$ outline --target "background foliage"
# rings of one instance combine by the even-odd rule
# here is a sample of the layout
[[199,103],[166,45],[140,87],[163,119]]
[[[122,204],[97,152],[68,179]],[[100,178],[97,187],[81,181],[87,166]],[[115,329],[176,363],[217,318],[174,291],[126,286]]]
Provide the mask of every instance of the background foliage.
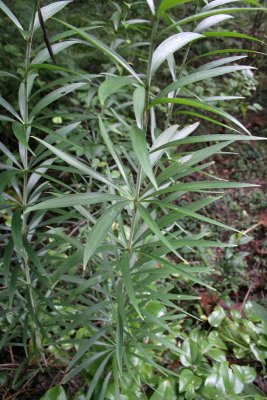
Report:
[[[155,14],[152,1],[98,2],[89,7],[87,1],[55,3],[58,14],[44,22],[57,65],[52,63],[36,14],[33,1],[0,2],[1,180],[1,320],[1,358],[0,373],[1,395],[3,399],[167,399],[265,399],[265,374],[267,319],[265,308],[266,274],[265,244],[266,208],[264,191],[266,144],[258,138],[266,136],[264,46],[266,31],[263,6],[255,1],[240,3],[211,2],[155,1]],[[202,8],[212,5],[210,13],[198,16]],[[178,46],[184,31],[188,32],[182,47]],[[43,9],[43,19],[54,6],[52,2],[50,8]],[[15,14],[20,23],[10,14],[5,5]],[[232,12],[236,19],[224,19]],[[166,48],[159,45],[169,39]],[[236,183],[244,180],[252,184]]]

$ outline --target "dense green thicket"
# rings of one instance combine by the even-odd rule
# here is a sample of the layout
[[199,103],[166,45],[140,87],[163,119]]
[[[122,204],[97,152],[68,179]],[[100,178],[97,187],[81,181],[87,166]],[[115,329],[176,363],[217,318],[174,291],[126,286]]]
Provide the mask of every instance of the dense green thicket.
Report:
[[[252,66],[261,66],[264,49],[264,8],[255,0],[240,2],[217,0],[209,2],[179,0],[112,2],[67,1],[41,3],[32,1],[0,2],[1,22],[0,72],[1,172],[1,269],[0,316],[1,338],[0,391],[3,399],[122,399],[255,399],[264,399],[263,378],[267,353],[267,314],[261,302],[248,301],[253,287],[243,278],[248,254],[242,247],[252,241],[250,224],[230,214],[247,212],[249,198],[261,204],[254,209],[264,210],[262,189],[257,188],[265,176],[258,171],[251,183],[239,183],[253,176],[255,164],[264,162],[264,129],[256,136],[247,121],[262,110],[260,97],[254,97],[261,76]],[[253,261],[260,272],[264,265],[260,251]],[[244,166],[246,156],[252,162],[249,171],[239,172]],[[234,179],[225,172],[226,167],[235,169]],[[232,160],[237,151],[243,154],[238,163]],[[248,20],[251,24],[252,33],[247,30]],[[248,286],[243,294],[238,288]]]

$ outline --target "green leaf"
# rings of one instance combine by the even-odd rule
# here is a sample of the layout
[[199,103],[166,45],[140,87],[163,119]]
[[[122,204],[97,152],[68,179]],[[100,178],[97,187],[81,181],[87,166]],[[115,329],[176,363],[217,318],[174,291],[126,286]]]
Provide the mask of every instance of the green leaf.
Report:
[[[256,374],[256,370],[255,372],[254,368],[247,366],[239,366],[239,367],[242,371],[242,373],[244,377],[244,381],[247,385],[247,383],[251,383],[255,380],[257,375]],[[238,367],[236,366],[232,366],[236,369]]]
[[221,362],[226,361],[226,357],[224,351],[220,350],[222,349],[215,348],[213,348],[209,350],[205,353],[205,355],[218,362]]
[[10,104],[1,96],[0,97],[0,106],[1,106],[14,116],[16,119],[22,122],[23,122],[19,115],[18,114]]
[[208,11],[216,7],[222,6],[222,5],[235,2],[245,2],[249,4],[255,5],[256,6],[260,6],[260,4],[255,0],[213,0],[205,5],[201,10],[202,11]]
[[144,200],[151,197],[157,196],[168,193],[177,192],[199,191],[209,189],[219,189],[236,188],[240,188],[257,187],[258,185],[251,184],[245,183],[234,182],[220,181],[201,181],[197,182],[192,182],[176,184],[171,186],[164,189],[161,189],[156,192],[152,193],[142,199]]
[[110,57],[113,61],[117,62],[134,77],[135,77],[137,81],[143,85],[143,83],[139,77],[126,61],[117,53],[112,49],[107,46],[101,41],[92,35],[90,35],[75,27],[65,22],[58,20],[56,20],[62,24],[75,32],[84,39],[97,48]]
[[237,120],[237,119],[226,112],[220,109],[205,103],[206,102],[202,102],[194,100],[182,98],[158,98],[160,99],[156,99],[151,103],[150,107],[151,107],[158,104],[166,104],[170,103],[188,106],[205,110],[221,116],[229,120],[239,127],[244,131],[249,134],[251,133]]
[[179,49],[191,42],[204,36],[196,33],[188,32],[182,32],[169,37],[165,40],[158,46],[154,52],[152,57],[151,68],[150,81],[151,78],[163,62],[172,54]]
[[155,15],[155,9],[154,0],[147,0],[148,5],[151,11],[152,15]]
[[87,84],[83,82],[79,82],[77,83],[73,83],[60,88],[52,92],[47,95],[36,104],[33,109],[32,109],[30,118],[32,118],[38,114],[39,112],[49,105],[63,96],[76,90],[86,85]]
[[19,78],[15,75],[11,73],[4,71],[0,71],[0,77],[10,77],[10,78],[19,80]]
[[143,129],[143,123],[145,107],[146,93],[144,87],[140,86],[138,86],[135,90],[133,94],[133,105],[136,121],[138,128]]
[[194,30],[194,32],[201,33],[202,33],[207,29],[215,25],[228,19],[234,18],[233,17],[233,16],[225,14],[219,14],[217,15],[208,17],[203,20],[198,24]]
[[[66,41],[65,41],[51,45],[52,50],[54,55],[55,55],[71,46],[75,44],[79,44],[84,43],[80,40],[74,39]],[[45,49],[41,50],[32,61],[31,63],[31,67],[29,68],[34,68],[33,65],[37,65],[41,64],[44,65],[42,63],[50,58],[50,55],[46,47]]]
[[160,147],[164,144],[170,142],[168,141],[172,140],[177,131],[178,127],[178,125],[173,125],[168,128],[157,137],[154,142],[150,150],[150,160],[152,166],[154,166],[156,163],[160,158],[164,152],[164,150],[156,151],[156,149]]
[[188,385],[192,383],[194,376],[194,375],[191,370],[185,369],[184,369],[180,372],[179,381],[179,392],[185,392],[187,389]]
[[21,213],[21,209],[16,209],[12,217],[11,228],[12,237],[14,242],[14,246],[19,255],[23,258],[26,258],[27,254],[23,244],[22,229]]
[[132,77],[118,76],[114,77],[110,77],[100,84],[98,93],[99,95],[99,100],[103,106],[107,98],[113,94],[119,92],[117,91],[127,85],[134,83],[136,81]]
[[89,234],[86,243],[85,247],[83,265],[85,270],[85,268],[90,259],[94,254],[109,230],[112,224],[118,215],[130,202],[128,201],[121,201],[113,205],[106,210],[98,220]]
[[41,398],[40,400],[68,400],[66,393],[62,385],[57,385],[48,390]]
[[124,252],[121,257],[120,264],[120,266],[122,274],[122,279],[128,296],[130,300],[130,301],[140,317],[143,319],[142,315],[138,306],[138,303],[136,298],[132,280],[131,272],[130,267],[130,259],[129,254],[128,252]]
[[206,63],[206,67],[203,65],[204,70],[198,69],[198,71],[194,73],[183,78],[177,80],[170,85],[165,88],[158,96],[158,98],[167,95],[167,94],[190,84],[198,82],[203,80],[212,78],[234,72],[244,70],[253,69],[253,67],[236,65],[232,66],[221,67],[213,68],[209,67]]
[[134,152],[144,172],[148,177],[155,188],[157,188],[157,183],[155,178],[154,175],[151,164],[147,144],[145,132],[136,126],[134,126],[130,131],[130,137],[131,139]]
[[107,350],[103,351],[99,351],[92,354],[86,357],[83,362],[73,369],[66,375],[64,377],[63,381],[64,385],[66,383],[82,371],[88,368],[97,360],[107,354],[110,350]]
[[[154,261],[156,260],[160,265],[162,264],[168,268],[169,268],[170,272],[170,274],[173,273],[177,273],[186,279],[193,282],[209,288],[209,289],[214,290],[212,287],[200,279],[195,275],[194,276],[192,272],[191,274],[191,267],[186,266],[182,266],[179,264],[174,265],[165,259],[156,255],[155,252],[151,255],[142,251],[140,252],[148,258]],[[177,296],[179,295],[174,295]]]
[[202,360],[202,354],[196,342],[188,338],[183,342],[181,350],[185,353],[181,355],[180,360],[183,365],[187,367],[192,366],[196,366],[200,364]]
[[227,350],[227,348],[223,340],[221,339],[217,330],[214,330],[209,333],[208,340],[211,345],[220,349]]
[[160,15],[169,9],[182,4],[189,2],[196,1],[194,0],[162,0],[158,9],[158,10],[157,14]]
[[31,212],[36,210],[47,209],[61,208],[68,207],[74,207],[80,205],[85,205],[96,204],[111,201],[116,201],[123,200],[123,198],[119,196],[107,193],[95,192],[97,193],[91,192],[86,192],[88,193],[72,194],[55,196],[41,202],[36,205],[32,206],[27,209],[27,212]]
[[216,307],[214,311],[208,316],[208,321],[211,326],[216,327],[220,326],[222,322],[226,317],[225,311],[224,311],[222,307]]
[[12,125],[12,129],[14,134],[18,140],[20,144],[21,144],[26,148],[35,156],[34,152],[31,149],[28,144],[26,137],[26,127],[22,124],[18,122],[14,122]]
[[113,353],[109,353],[104,359],[97,370],[90,385],[89,389],[86,395],[86,400],[90,400],[92,396],[97,385],[101,379],[102,375],[107,364],[112,354]]
[[187,392],[191,384],[194,389],[198,389],[200,386],[202,382],[201,378],[200,378],[193,374],[191,370],[187,369],[183,369],[180,373],[179,378],[179,392]]
[[198,72],[204,70],[206,70],[222,66],[222,65],[229,64],[227,63],[238,61],[242,59],[247,58],[247,56],[243,56],[232,56],[218,59],[214,61],[212,61],[202,65],[199,67],[197,69]]
[[[50,4],[41,8],[41,11],[44,22],[57,13],[61,10],[67,5],[73,2],[71,1],[73,0],[62,0]],[[40,27],[40,22],[38,17],[38,13],[36,13],[34,23],[33,31],[34,31]]]
[[216,32],[210,31],[212,32],[203,32],[202,34],[206,37],[222,37],[237,38],[255,41],[263,44],[265,43],[261,40],[257,38],[244,34],[236,32],[220,31],[214,31]]
[[173,388],[169,380],[163,380],[159,385],[151,397],[150,400],[165,400],[169,399],[176,400],[176,396]]
[[177,253],[175,249],[169,241],[162,233],[156,222],[153,219],[145,208],[139,203],[137,203],[137,208],[141,216],[147,225],[151,230],[165,246],[181,259],[185,262],[185,260]]
[[119,157],[109,136],[107,132],[103,122],[100,116],[98,116],[99,120],[99,126],[101,135],[103,138],[113,158],[116,163],[119,170],[127,186],[130,188],[129,185],[129,180],[123,164]]
[[4,1],[0,0],[0,8],[9,18],[15,25],[19,30],[23,31],[23,28],[20,22],[19,21],[11,11],[3,2]]
[[[214,141],[227,141],[231,142],[238,141],[256,141],[267,140],[267,138],[263,137],[253,136],[242,135],[226,134],[211,134],[209,135],[203,135],[195,136],[184,139],[177,140],[171,141],[170,142],[151,150],[151,152],[155,152],[160,150],[178,145],[197,143],[209,142]],[[197,151],[194,153],[193,154],[197,154]]]
[[236,8],[232,7],[230,8],[223,8],[216,10],[210,10],[203,12],[197,13],[176,22],[172,25],[164,30],[162,33],[164,32],[165,33],[176,26],[181,26],[191,22],[196,21],[200,19],[214,15],[220,14],[231,13],[259,11],[264,9],[260,7],[240,7]]
[[34,137],[37,140],[50,150],[53,153],[68,164],[69,164],[76,168],[80,171],[87,175],[91,176],[95,179],[110,186],[116,187],[115,185],[104,176],[89,167],[85,164],[79,161],[73,157],[67,154],[46,142],[38,138]]

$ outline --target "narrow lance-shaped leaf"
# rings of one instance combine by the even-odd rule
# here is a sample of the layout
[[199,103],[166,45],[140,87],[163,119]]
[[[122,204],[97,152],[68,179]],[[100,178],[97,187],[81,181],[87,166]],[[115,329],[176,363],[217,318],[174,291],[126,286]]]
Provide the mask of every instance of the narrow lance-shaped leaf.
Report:
[[196,72],[187,76],[177,80],[171,84],[166,87],[157,97],[161,97],[166,95],[171,92],[190,84],[198,82],[203,80],[212,78],[234,72],[239,71],[253,69],[255,68],[248,66],[244,66],[236,65],[234,66],[228,66],[213,68],[206,68],[200,71],[200,69]]
[[122,274],[123,282],[124,285],[128,296],[133,306],[141,318],[143,319],[142,315],[138,306],[137,300],[136,298],[132,280],[131,272],[130,267],[130,257],[128,252],[124,252],[121,257],[120,264]]
[[199,191],[209,189],[222,189],[237,188],[235,189],[241,188],[258,187],[259,185],[244,183],[235,182],[219,181],[201,181],[197,182],[192,182],[176,184],[166,188],[158,190],[157,192],[152,193],[145,197],[145,199],[151,197],[158,196],[164,194],[175,192]]
[[[72,3],[72,0],[62,0],[50,4],[41,8],[41,11],[44,22],[61,10],[67,5],[70,3]],[[40,27],[40,23],[37,12],[35,16],[33,31],[34,29],[34,31]]]
[[162,155],[164,151],[155,152],[152,151],[155,149],[166,143],[167,143],[172,139],[178,128],[178,125],[173,125],[168,128],[157,137],[154,142],[150,150],[150,153],[152,153],[153,152],[153,154],[150,154],[150,161],[153,167]]
[[95,193],[91,192],[87,192],[89,193],[72,194],[56,196],[48,199],[38,204],[28,208],[26,212],[31,212],[36,210],[45,209],[49,209],[70,207],[74,207],[80,205],[85,205],[96,204],[111,201],[116,201],[123,200],[123,198],[119,196],[108,193],[104,193],[98,192]]
[[166,247],[178,257],[183,261],[186,263],[186,262],[171,244],[168,240],[162,233],[156,222],[154,220],[150,215],[146,209],[141,203],[137,203],[137,208],[140,214],[144,221],[151,230]]
[[129,181],[123,164],[119,157],[107,132],[103,122],[100,116],[99,117],[99,122],[100,132],[112,156],[117,165],[118,168],[126,184],[129,188],[131,191],[131,189],[129,186]]
[[134,152],[144,172],[148,177],[155,188],[157,188],[157,184],[152,168],[150,160],[149,152],[147,147],[147,143],[146,139],[145,132],[136,126],[131,129],[130,133],[130,137],[132,142]]
[[101,382],[101,378],[105,368],[109,360],[112,355],[112,352],[109,352],[111,353],[107,355],[98,368],[91,382],[90,381],[90,386],[88,391],[86,395],[86,400],[90,400],[91,399],[96,387],[99,382]]
[[6,14],[19,30],[23,31],[23,28],[20,22],[19,21],[11,11],[4,3],[2,0],[0,0],[0,9]]
[[0,97],[0,106],[1,106],[14,116],[16,119],[22,122],[23,122],[19,115],[18,114],[10,104],[1,96]]
[[267,140],[267,138],[255,136],[236,135],[232,134],[213,134],[211,135],[202,135],[190,137],[185,139],[170,141],[170,142],[151,150],[151,151],[155,152],[160,150],[163,149],[178,145],[187,144],[198,143],[214,141],[250,141]]
[[87,84],[83,82],[80,82],[76,83],[70,84],[55,90],[47,95],[36,104],[31,113],[31,118],[35,116],[43,109],[49,105],[63,96],[76,90],[80,88],[85,85]]
[[194,30],[194,32],[201,33],[205,31],[207,29],[219,23],[229,19],[234,18],[233,16],[225,14],[218,14],[218,15],[207,17],[209,18],[206,18],[198,24]]
[[143,129],[144,121],[143,122],[144,116],[146,93],[144,87],[140,86],[138,86],[135,90],[133,94],[133,105],[136,121],[138,128]]
[[172,204],[163,201],[151,200],[151,203],[154,204],[158,205],[159,207],[168,208],[176,212],[182,216],[189,217],[193,218],[206,223],[220,227],[226,230],[231,230],[236,232],[240,232],[239,231],[218,221],[212,219],[201,215],[194,212],[188,211],[182,208],[183,207],[178,207]]
[[187,32],[183,32],[171,36],[165,40],[158,46],[154,52],[152,57],[151,68],[150,80],[156,71],[164,61],[168,58],[170,54],[172,54],[176,51],[194,40],[204,37],[197,33]]
[[56,20],[62,24],[75,32],[88,42],[106,54],[112,59],[116,62],[117,62],[143,85],[142,81],[129,64],[117,53],[116,52],[101,41],[92,35],[90,35],[75,27],[65,22],[58,20]]
[[[83,44],[84,42],[80,40],[76,39],[75,40],[71,40],[65,41],[51,45],[52,50],[54,55],[55,55],[71,46],[75,44]],[[41,50],[32,61],[31,64],[31,66],[35,64],[40,64],[44,62],[50,58],[50,55],[46,47],[45,49]],[[54,65],[54,69],[56,68]]]
[[206,70],[219,67],[228,63],[238,61],[244,58],[247,58],[246,54],[241,56],[232,56],[219,59],[204,64],[197,68],[197,72],[199,72],[203,70]]
[[12,129],[14,134],[18,141],[34,155],[34,153],[29,146],[26,137],[26,129],[24,125],[18,122],[14,122],[12,125]]
[[146,257],[167,267],[168,267],[170,275],[178,272],[183,278],[188,279],[205,287],[207,287],[211,289],[212,290],[216,290],[195,275],[193,274],[194,270],[194,267],[183,266],[180,264],[172,264],[164,258],[159,257],[155,254],[150,254],[143,251],[141,251],[141,255],[142,254]]
[[154,0],[147,0],[147,2],[152,14],[155,15],[155,9]]
[[14,213],[12,217],[11,227],[11,231],[14,243],[15,248],[18,253],[22,258],[26,258],[26,251],[23,244],[22,229],[21,214],[21,210],[17,209]]
[[46,142],[40,139],[35,137],[36,141],[37,140],[50,150],[53,153],[66,162],[66,163],[71,165],[76,168],[80,171],[91,176],[95,179],[104,183],[110,186],[116,187],[116,185],[115,185],[104,176],[89,167],[75,158],[67,154]]
[[209,32],[203,32],[202,34],[206,37],[224,38],[225,37],[233,38],[237,38],[255,41],[260,43],[264,44],[264,41],[252,36],[236,32],[226,31],[211,31]]
[[214,0],[205,5],[201,10],[202,12],[211,10],[211,9],[230,3],[246,1],[244,0]]
[[221,116],[229,120],[239,127],[248,134],[250,135],[250,133],[237,119],[226,112],[218,108],[202,102],[190,99],[182,98],[158,98],[160,99],[156,99],[151,103],[150,107],[155,105],[157,104],[172,103],[182,105],[184,105],[205,110]]
[[110,77],[100,84],[98,93],[99,95],[99,100],[103,106],[107,98],[113,94],[118,92],[119,89],[136,81],[131,77],[119,76],[115,76],[117,77]]
[[181,110],[183,111],[178,111],[173,114],[176,115],[174,114],[181,115],[188,115],[194,117],[195,117],[198,119],[202,119],[219,126],[226,128],[235,132],[241,133],[239,130],[223,123],[206,116],[206,115],[198,113],[191,111]]
[[166,34],[167,32],[177,26],[181,26],[200,19],[208,17],[214,15],[231,13],[244,12],[246,12],[259,11],[263,9],[260,7],[244,7],[236,8],[233,7],[229,8],[224,8],[216,10],[211,10],[194,14],[190,16],[176,22],[162,31],[162,33]]
[[9,77],[13,79],[19,80],[19,78],[15,75],[11,73],[4,71],[0,71],[0,77]]
[[164,12],[165,12],[169,9],[182,4],[189,2],[196,1],[194,0],[162,0],[158,9],[158,10],[157,14],[160,15]]
[[85,269],[90,259],[94,254],[101,243],[103,239],[106,235],[112,224],[118,215],[123,209],[127,205],[129,204],[129,201],[121,201],[108,208],[102,215],[96,223],[90,233],[87,239],[85,247],[83,265],[84,269]]

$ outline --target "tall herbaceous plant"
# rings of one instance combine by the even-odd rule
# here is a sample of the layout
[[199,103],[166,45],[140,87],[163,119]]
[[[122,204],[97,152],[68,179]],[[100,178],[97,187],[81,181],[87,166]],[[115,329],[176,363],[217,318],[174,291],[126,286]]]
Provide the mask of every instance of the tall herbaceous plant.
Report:
[[[225,225],[223,220],[212,219],[202,212],[224,196],[224,189],[252,188],[252,184],[226,181],[212,172],[212,156],[223,153],[227,158],[227,150],[236,141],[261,140],[256,137],[221,105],[240,99],[234,96],[199,97],[194,92],[194,83],[206,85],[205,81],[238,71],[249,71],[252,67],[243,64],[249,49],[227,48],[227,38],[258,40],[231,30],[233,17],[260,9],[256,1],[218,0],[211,1],[177,0],[118,2],[106,2],[104,13],[109,13],[107,20],[94,21],[89,18],[96,2],[88,2],[86,25],[79,28],[54,16],[66,6],[72,11],[79,7],[79,1],[66,0],[43,6],[33,0],[29,22],[22,22],[16,16],[16,1],[10,9],[0,0],[0,8],[24,40],[25,56],[23,67],[13,71],[0,71],[0,79],[17,87],[17,100],[10,94],[11,102],[0,96],[1,130],[11,139],[0,143],[2,172],[0,177],[2,221],[2,273],[1,306],[8,311],[2,322],[3,332],[1,347],[23,347],[28,361],[44,368],[54,359],[67,370],[63,384],[86,372],[89,383],[85,399],[132,398],[119,396],[124,386],[142,387],[146,382],[155,399],[175,399],[173,384],[167,383],[179,378],[179,365],[169,369],[167,360],[184,360],[193,349],[177,346],[177,327],[187,314],[188,305],[199,298],[190,294],[176,294],[181,282],[210,288],[206,278],[211,269],[200,262],[186,261],[183,249],[195,253],[201,247],[226,247],[231,245],[207,238],[207,234],[199,229],[202,224],[214,225],[225,230],[238,232],[238,228]],[[86,68],[77,67],[69,60],[77,47],[87,54],[89,60]],[[199,389],[203,396],[186,398],[216,398],[205,392],[204,382],[199,378],[192,390]],[[196,229],[192,231],[183,224],[188,220],[195,220]],[[204,122],[210,126],[211,134],[203,134],[201,127]],[[214,43],[214,50],[207,51],[205,40]],[[47,25],[59,31],[55,35],[50,33]],[[141,389],[139,398],[145,399],[145,393]],[[152,379],[152,372],[163,381]],[[164,398],[158,393],[169,393]]]

